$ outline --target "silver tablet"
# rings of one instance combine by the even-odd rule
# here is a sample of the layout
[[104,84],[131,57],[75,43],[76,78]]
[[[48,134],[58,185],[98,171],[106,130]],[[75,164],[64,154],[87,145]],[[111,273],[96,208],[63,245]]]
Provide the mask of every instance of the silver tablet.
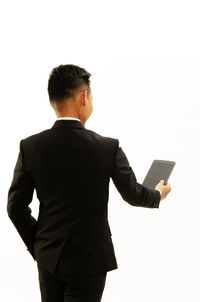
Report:
[[164,185],[166,185],[169,178],[176,163],[177,162],[172,161],[160,160],[154,160],[144,180],[142,184],[143,185],[150,189],[155,189],[155,187],[163,178],[164,182]]

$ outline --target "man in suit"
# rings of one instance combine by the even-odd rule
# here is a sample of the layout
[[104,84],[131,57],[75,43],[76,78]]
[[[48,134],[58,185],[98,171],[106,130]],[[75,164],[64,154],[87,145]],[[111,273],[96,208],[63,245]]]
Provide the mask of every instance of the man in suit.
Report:
[[[51,128],[22,139],[19,145],[19,152],[11,184],[8,193],[7,212],[31,255],[37,263],[42,302],[72,302],[80,301],[95,302],[100,301],[103,293],[107,272],[118,268],[112,241],[112,236],[107,217],[107,211],[110,177],[124,201],[133,206],[153,208],[158,208],[161,200],[165,198],[171,189],[170,184],[164,185],[162,180],[153,191],[138,183],[134,173],[125,154],[119,144],[119,139],[103,136],[86,128],[85,123],[93,111],[92,94],[90,84],[90,79],[91,74],[84,69],[75,65],[69,64],[58,66],[52,70],[48,82],[48,89],[50,104],[55,111],[57,118]],[[35,190],[40,204],[37,222],[31,214],[30,204]]]

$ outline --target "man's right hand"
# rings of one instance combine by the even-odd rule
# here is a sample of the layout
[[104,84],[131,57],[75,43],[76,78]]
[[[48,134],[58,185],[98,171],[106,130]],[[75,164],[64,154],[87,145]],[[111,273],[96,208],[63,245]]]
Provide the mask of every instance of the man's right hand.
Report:
[[159,189],[161,192],[161,200],[163,200],[168,194],[171,190],[171,187],[169,183],[167,182],[166,186],[165,184],[164,186],[164,180],[161,180],[155,187],[155,189]]

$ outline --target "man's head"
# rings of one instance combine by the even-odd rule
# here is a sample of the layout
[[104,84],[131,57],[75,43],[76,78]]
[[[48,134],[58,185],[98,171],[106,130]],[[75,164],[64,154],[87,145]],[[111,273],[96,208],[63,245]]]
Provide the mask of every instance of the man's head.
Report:
[[49,76],[48,85],[48,92],[49,96],[50,104],[56,113],[57,117],[68,116],[79,118],[84,125],[86,121],[92,113],[93,109],[93,105],[92,101],[93,99],[91,90],[90,85],[90,79],[91,74],[84,69],[78,66],[71,64],[67,64],[65,65],[60,65],[57,67],[53,68]]

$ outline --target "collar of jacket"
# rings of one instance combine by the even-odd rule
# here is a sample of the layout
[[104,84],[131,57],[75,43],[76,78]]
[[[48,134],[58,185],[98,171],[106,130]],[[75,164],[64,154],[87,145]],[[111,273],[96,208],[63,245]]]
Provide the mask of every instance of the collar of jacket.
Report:
[[65,127],[72,128],[79,128],[83,129],[85,128],[83,124],[79,121],[75,120],[56,120],[52,127],[51,127],[52,129],[57,128],[67,128]]
[[51,129],[58,128],[66,128],[64,127],[73,128],[79,128],[83,129],[85,128],[83,124],[80,121],[76,120],[66,120],[62,119],[64,120],[56,120],[52,127],[51,128]]

